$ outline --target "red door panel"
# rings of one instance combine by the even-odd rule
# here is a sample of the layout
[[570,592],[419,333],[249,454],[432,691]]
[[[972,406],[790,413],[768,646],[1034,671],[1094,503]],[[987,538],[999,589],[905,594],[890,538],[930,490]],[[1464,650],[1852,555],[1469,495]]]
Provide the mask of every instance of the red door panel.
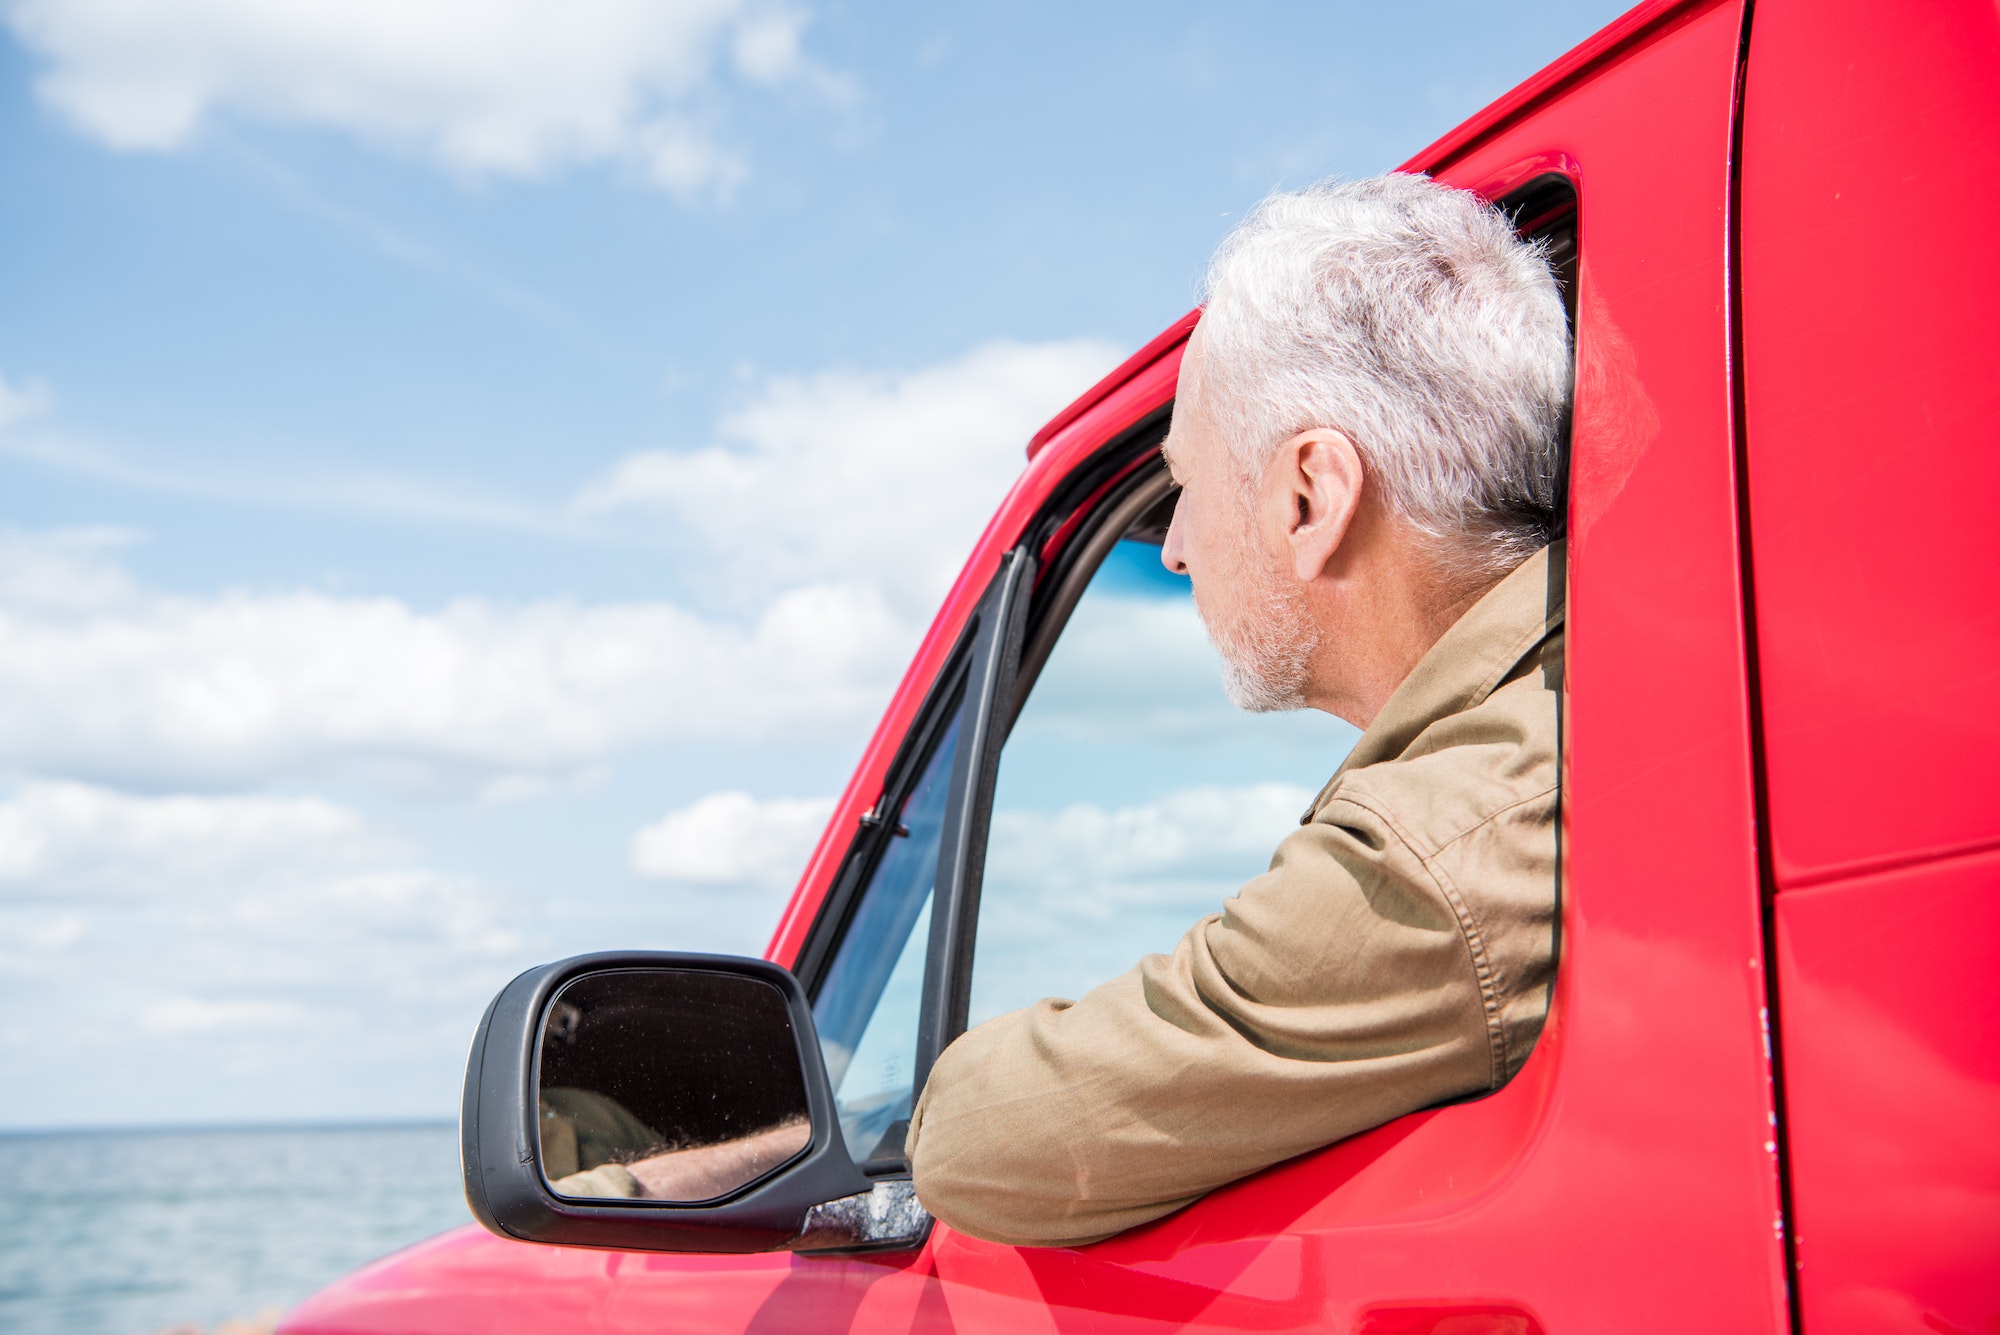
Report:
[[1985,1332],[2000,1329],[2000,1013],[1991,976],[2000,958],[2000,853],[1990,853],[1781,895],[1777,914],[1789,1135],[1805,1329],[1812,1335],[1857,1335],[1892,1330]]
[[2000,11],[1988,0],[1938,0],[1895,6],[1840,0],[1759,0],[1749,51],[1742,177],[1743,342],[1750,505],[1779,942],[1778,977],[1802,1313],[1808,1333],[2000,1329],[2000,860],[2000,479],[2000,99]]
[[1744,362],[1757,599],[1773,839],[1780,886],[1800,885],[1910,857],[2000,843],[2000,461],[2000,8],[1990,1],[1768,0],[1757,6],[1746,97],[1742,221]]

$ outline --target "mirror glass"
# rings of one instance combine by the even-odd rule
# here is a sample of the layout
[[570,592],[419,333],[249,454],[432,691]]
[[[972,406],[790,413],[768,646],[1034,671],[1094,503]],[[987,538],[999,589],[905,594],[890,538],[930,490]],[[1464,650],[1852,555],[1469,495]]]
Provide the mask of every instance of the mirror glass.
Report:
[[737,1192],[803,1153],[811,1137],[805,1082],[784,994],[760,979],[705,969],[618,969],[583,975],[561,989],[543,1017],[539,1079],[539,1120],[542,1169],[553,1191],[563,1196],[702,1202]]

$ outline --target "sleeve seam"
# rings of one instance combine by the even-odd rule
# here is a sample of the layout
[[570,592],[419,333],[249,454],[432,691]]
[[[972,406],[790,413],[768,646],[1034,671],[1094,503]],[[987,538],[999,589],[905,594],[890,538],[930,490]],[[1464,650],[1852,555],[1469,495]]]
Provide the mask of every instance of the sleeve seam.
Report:
[[1546,791],[1507,804],[1451,839],[1430,855],[1422,854],[1401,822],[1390,811],[1347,794],[1340,799],[1378,818],[1415,858],[1453,914],[1462,935],[1480,995],[1482,1013],[1489,1044],[1489,1091],[1501,1087],[1507,1067],[1506,1036],[1502,1021],[1497,979],[1485,942],[1483,929],[1449,876],[1433,862],[1437,852],[1496,819],[1501,814],[1550,791]]

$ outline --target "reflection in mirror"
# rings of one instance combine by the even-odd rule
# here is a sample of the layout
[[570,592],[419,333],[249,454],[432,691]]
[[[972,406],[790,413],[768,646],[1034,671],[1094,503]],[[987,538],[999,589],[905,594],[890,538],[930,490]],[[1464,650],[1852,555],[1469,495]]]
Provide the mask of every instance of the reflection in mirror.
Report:
[[712,1200],[748,1186],[805,1151],[811,1135],[804,1077],[784,995],[769,983],[738,975],[693,969],[619,969],[583,975],[560,990],[544,1016],[539,1067],[539,1121],[542,1168],[552,1190],[559,1195],[695,1202]]

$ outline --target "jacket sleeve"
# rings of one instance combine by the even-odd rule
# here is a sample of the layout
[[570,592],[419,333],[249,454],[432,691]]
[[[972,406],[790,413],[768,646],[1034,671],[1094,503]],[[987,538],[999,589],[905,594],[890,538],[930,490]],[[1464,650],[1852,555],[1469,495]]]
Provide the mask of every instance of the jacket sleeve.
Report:
[[1071,1245],[1094,1241],[1170,1213],[1218,1186],[1411,1111],[1497,1085],[1492,1021],[1468,931],[1476,932],[1385,814],[1338,795],[1279,847],[1269,870],[1192,928],[1169,955],[1155,955],[1076,1001],[1046,1000],[971,1029],[941,1055],[914,1110],[907,1144],[919,1199],[937,1217],[968,1234],[1012,1245]]

